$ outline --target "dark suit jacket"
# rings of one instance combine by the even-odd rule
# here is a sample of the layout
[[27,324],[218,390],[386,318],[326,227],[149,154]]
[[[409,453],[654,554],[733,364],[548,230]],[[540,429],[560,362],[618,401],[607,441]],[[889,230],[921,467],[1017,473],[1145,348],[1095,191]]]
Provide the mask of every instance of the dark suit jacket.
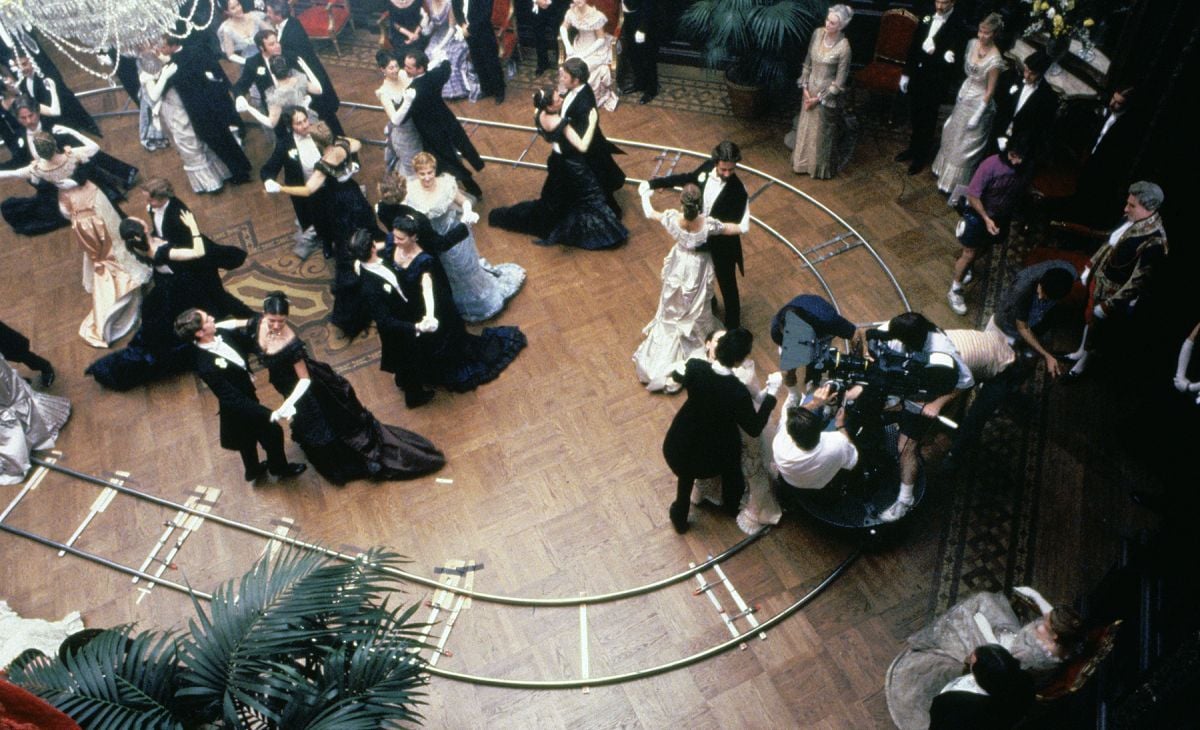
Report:
[[[909,94],[931,94],[939,97],[943,95],[950,83],[960,75],[963,64],[963,55],[969,34],[963,23],[964,9],[955,9],[939,30],[934,39],[935,52],[927,55],[922,48],[931,25],[933,15],[923,16],[912,38],[904,72],[910,79]],[[955,60],[951,63],[945,62],[946,51],[953,51]]]
[[[13,35],[19,35],[26,48],[33,53],[33,59],[37,68],[45,78],[53,80],[57,91],[61,108],[60,120],[68,126],[86,131],[97,136],[103,136],[95,121],[64,81],[60,71],[49,56],[42,49],[41,43],[37,39],[37,32],[16,28]],[[15,54],[9,46],[0,41],[0,64],[6,73],[15,59]],[[45,103],[48,99],[36,93],[38,103]],[[25,83],[21,83],[22,93],[25,93]]]
[[[748,195],[742,182],[735,172],[726,182],[724,188],[715,200],[709,216],[725,223],[740,224],[748,203]],[[708,237],[707,246],[713,258],[715,265],[737,266],[744,274],[744,267],[740,236],[713,235]],[[691,172],[656,178],[649,181],[650,187],[654,189],[681,187],[689,183],[696,184],[703,192],[704,184],[700,177],[707,178],[715,173],[716,161],[709,159]]]
[[[611,193],[621,188],[627,177],[612,156],[623,151],[607,140],[597,121],[597,126],[590,146],[583,154],[604,190]],[[585,82],[579,89],[569,108],[565,110],[565,120],[581,138],[586,132],[590,115],[597,107],[594,90]],[[564,157],[581,154],[570,143],[565,140],[560,144]]]
[[[272,411],[258,401],[254,384],[249,371],[221,358],[223,368],[215,354],[196,347],[196,372],[212,391],[219,401],[220,445],[225,449],[237,450],[256,441],[259,434],[271,429],[270,416]],[[249,354],[254,347],[248,333],[236,330],[219,330],[218,334],[249,364]]]
[[153,210],[148,206],[146,211],[153,235],[166,241],[172,246],[190,247],[191,241],[191,231],[181,220],[181,213],[190,210],[187,205],[177,198],[172,198],[166,203],[161,230],[156,224]]
[[[997,137],[1008,137],[1010,141],[1014,139],[1024,139],[1031,144],[1031,153],[1040,158],[1050,149],[1052,126],[1059,107],[1059,97],[1044,79],[1040,81],[1029,98],[1019,111],[1015,109],[1023,87],[1023,77],[1013,69],[1000,76],[994,97],[997,108],[992,127],[993,149]],[[1011,123],[1012,133],[1007,132]]]
[[694,358],[686,363],[685,372],[680,381],[687,390],[688,398],[676,415],[666,435],[663,450],[667,463],[676,474],[686,474],[699,477],[714,476],[740,459],[741,451],[740,429],[753,436],[760,434],[770,417],[776,401],[774,396],[765,396],[757,412],[747,387],[732,374],[721,375],[714,372],[712,364],[704,359]]
[[[303,166],[300,161],[294,135],[289,131],[277,134],[274,148],[270,157],[260,170],[260,176],[262,180],[274,179],[282,169],[284,175],[283,184],[290,186],[302,186],[306,184]],[[301,230],[306,229],[313,224],[313,197],[305,197],[289,196]]]
[[966,691],[948,691],[935,696],[930,708],[930,730],[1006,730],[1014,726],[1014,722],[1019,718],[1018,713],[995,698]]
[[171,62],[177,66],[177,70],[167,83],[167,87],[176,89],[198,138],[205,142],[222,160],[235,178],[248,175],[250,163],[230,131],[230,126],[240,126],[241,120],[234,107],[228,82],[215,56],[210,53],[208,47],[201,43],[189,43],[181,47],[173,56]]
[[[413,356],[415,327],[413,302],[406,302],[398,287],[393,287],[382,278],[364,269],[360,275],[360,295],[371,318],[376,323],[381,343],[381,370],[391,373],[399,372],[404,365],[404,358]],[[389,257],[382,262],[395,273]]]
[[293,17],[286,22],[279,38],[283,53],[289,57],[303,59],[317,78],[322,87],[322,93],[313,100],[314,109],[325,119],[326,110],[334,114],[339,107],[340,101],[329,76],[314,50],[310,40],[297,18]]
[[455,116],[442,99],[441,92],[451,73],[450,62],[445,60],[412,81],[411,86],[416,92],[406,119],[411,118],[426,148],[438,159],[440,169],[450,173],[454,167],[463,168],[457,158],[456,150],[469,160],[477,160],[482,164],[477,151]]

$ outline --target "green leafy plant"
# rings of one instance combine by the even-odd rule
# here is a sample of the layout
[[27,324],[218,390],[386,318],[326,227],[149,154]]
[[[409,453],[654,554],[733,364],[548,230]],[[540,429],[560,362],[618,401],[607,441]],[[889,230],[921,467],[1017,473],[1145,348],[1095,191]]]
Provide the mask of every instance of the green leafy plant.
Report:
[[779,90],[791,83],[807,49],[806,43],[814,27],[824,19],[829,3],[818,0],[698,0],[689,6],[682,16],[680,26],[684,35],[701,46],[703,62],[711,68],[724,70],[733,83]]
[[347,564],[311,551],[287,549],[274,560],[261,559],[247,574],[220,587],[207,609],[193,593],[196,614],[187,633],[135,632],[131,625],[108,630],[61,658],[40,657],[12,670],[11,680],[55,705],[85,727],[100,729],[225,727],[324,730],[368,730],[418,722],[424,680],[418,633],[424,625],[411,622],[417,606],[390,608],[387,595],[401,588],[397,578],[379,568],[394,568],[405,561],[400,555],[376,549]]

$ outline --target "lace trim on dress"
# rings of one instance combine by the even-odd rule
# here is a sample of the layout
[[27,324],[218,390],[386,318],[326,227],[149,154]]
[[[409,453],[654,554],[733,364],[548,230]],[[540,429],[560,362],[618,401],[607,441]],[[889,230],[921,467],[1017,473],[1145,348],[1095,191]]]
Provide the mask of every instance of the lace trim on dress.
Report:
[[691,250],[705,243],[710,233],[710,226],[714,223],[713,219],[707,219],[705,225],[699,231],[693,232],[683,229],[679,221],[682,215],[678,210],[670,210],[663,213],[662,224],[677,243],[684,248]]
[[440,218],[447,213],[454,204],[458,190],[456,178],[448,174],[441,174],[436,179],[436,185],[433,191],[425,191],[417,178],[408,178],[407,192],[405,203],[432,219]]
[[598,31],[602,29],[607,22],[607,17],[600,11],[593,7],[588,7],[585,13],[581,17],[573,11],[567,13],[567,21],[570,26],[582,31]]

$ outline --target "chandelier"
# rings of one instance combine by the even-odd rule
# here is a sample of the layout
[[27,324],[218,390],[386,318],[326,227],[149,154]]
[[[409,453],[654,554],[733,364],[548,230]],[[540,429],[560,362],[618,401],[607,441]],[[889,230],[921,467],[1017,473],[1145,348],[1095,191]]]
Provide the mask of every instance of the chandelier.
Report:
[[[212,3],[201,0],[194,0],[181,12],[181,0],[0,0],[0,21],[5,41],[10,41],[17,53],[33,57],[40,51],[37,41],[28,31],[32,29],[84,70],[98,77],[111,79],[116,71],[109,52],[132,56],[147,43],[157,43],[164,34],[176,36],[207,27],[215,14]],[[197,14],[197,5],[206,9]]]

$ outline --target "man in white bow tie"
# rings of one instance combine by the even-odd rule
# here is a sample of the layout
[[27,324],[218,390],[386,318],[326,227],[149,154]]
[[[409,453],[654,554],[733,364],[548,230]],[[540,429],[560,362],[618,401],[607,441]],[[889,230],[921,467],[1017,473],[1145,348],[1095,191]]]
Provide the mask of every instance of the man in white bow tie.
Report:
[[934,138],[940,105],[947,95],[947,91],[962,65],[962,56],[968,34],[955,9],[955,0],[934,0],[935,14],[923,16],[913,36],[904,71],[899,83],[899,91],[909,97],[911,133],[909,146],[895,157],[896,161],[910,161],[908,173],[913,176],[927,164],[935,151]]

